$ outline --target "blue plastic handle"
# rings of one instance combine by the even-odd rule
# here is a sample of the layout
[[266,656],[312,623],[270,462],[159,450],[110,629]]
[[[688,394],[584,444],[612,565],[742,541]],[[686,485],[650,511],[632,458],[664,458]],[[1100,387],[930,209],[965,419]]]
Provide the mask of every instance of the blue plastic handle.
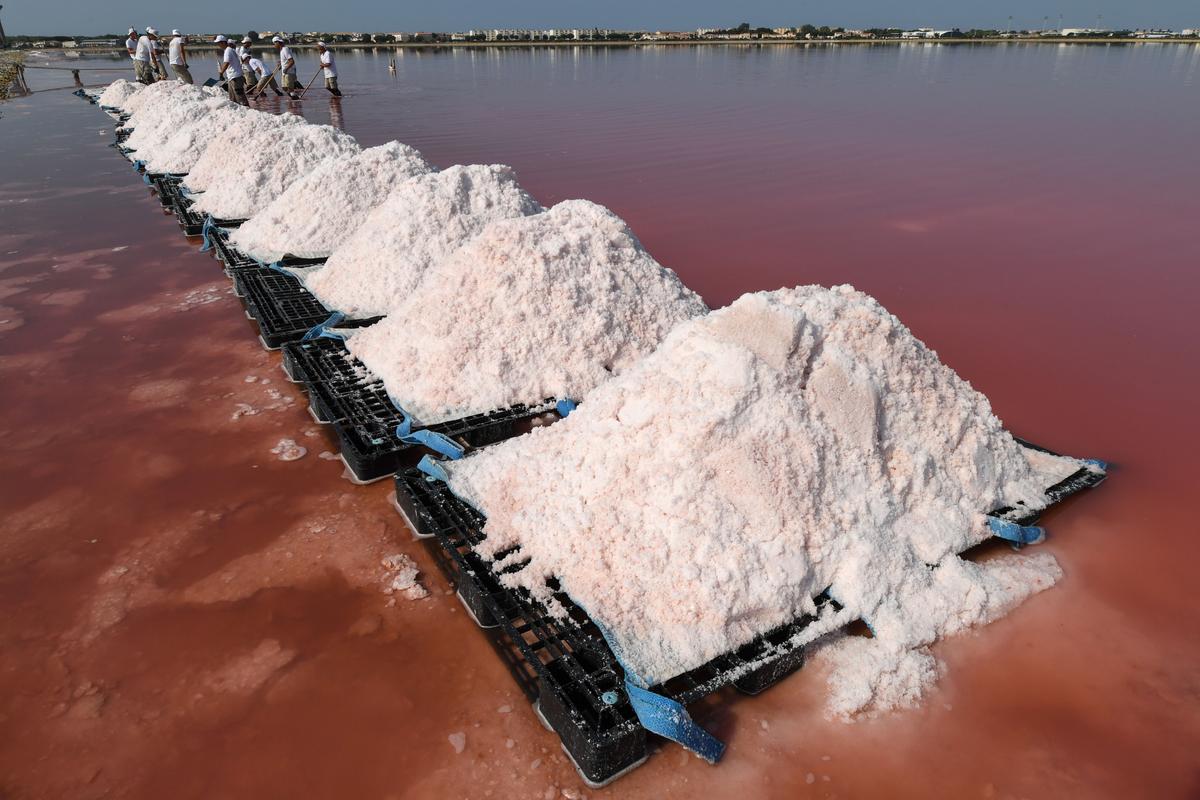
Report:
[[345,336],[338,332],[331,330],[331,328],[342,322],[345,318],[344,314],[340,312],[333,312],[328,319],[312,328],[302,336],[301,341],[311,341],[320,338],[328,338],[338,340],[344,340]]
[[1018,546],[1030,545],[1039,543],[1045,539],[1045,529],[1035,526],[1022,526],[1012,522],[995,517],[989,517],[987,521],[988,527],[996,537],[1012,542]]

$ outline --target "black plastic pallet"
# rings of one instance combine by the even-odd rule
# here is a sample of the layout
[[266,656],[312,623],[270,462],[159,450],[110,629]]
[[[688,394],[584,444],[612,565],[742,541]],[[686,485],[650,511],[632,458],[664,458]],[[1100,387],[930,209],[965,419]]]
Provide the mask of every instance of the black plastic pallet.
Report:
[[[1031,510],[1019,504],[1013,507],[1005,506],[992,511],[989,515],[1020,525],[1029,525],[1037,521],[1045,510],[1057,504],[1068,497],[1081,491],[1098,485],[1106,479],[1106,472],[1082,468],[1047,489],[1045,493],[1048,499],[1047,508],[1040,510]],[[1014,437],[1019,444],[1026,448],[1057,456],[1061,454],[1019,438]]]
[[[332,424],[340,445],[342,458],[358,481],[367,482],[394,474],[425,449],[401,442],[394,433],[406,418],[389,396],[382,382],[351,354],[341,340],[326,338],[284,344],[284,369],[293,379],[306,385],[313,414],[318,420]],[[507,408],[414,428],[433,431],[469,447],[481,447],[510,437],[516,433],[518,424],[554,410],[555,400],[547,399],[531,405],[519,404]],[[370,322],[364,320],[355,323],[360,326]]]
[[[298,341],[315,326],[329,319],[331,312],[292,275],[269,268],[257,267],[236,270],[232,275],[237,295],[243,297],[249,311],[259,325],[261,342],[269,349],[277,349],[285,344]],[[381,319],[377,317],[370,320],[359,321],[359,325],[369,324]]]
[[[473,550],[485,537],[485,516],[459,498],[445,484],[414,468],[396,476],[396,505],[419,537],[436,540],[433,555],[480,627],[491,629],[493,644],[521,688],[535,702],[541,717],[559,736],[584,778],[594,785],[602,785],[637,765],[646,755],[646,738],[622,691],[623,673],[596,626],[554,583],[555,599],[568,613],[568,620],[553,618],[526,592],[505,588],[490,563]],[[734,652],[652,689],[686,706],[729,684],[750,695],[765,690],[804,665],[804,648],[792,645],[813,618],[804,617],[767,634]],[[1045,491],[1051,505],[1103,481],[1105,473],[1083,468]],[[1023,525],[1037,517],[1002,507],[991,514]],[[818,598],[818,608],[829,602],[840,611],[840,606],[825,594]],[[517,571],[526,565],[518,560],[501,572]],[[1022,442],[1033,449],[1053,452]],[[512,563],[511,551],[503,554]]]
[[[640,725],[624,691],[624,673],[593,621],[551,582],[557,600],[567,612],[567,619],[553,617],[526,592],[505,588],[490,563],[476,553],[474,547],[485,538],[483,515],[453,494],[446,485],[413,468],[397,476],[397,502],[418,535],[435,540],[434,556],[450,581],[456,586],[461,600],[481,627],[491,628],[493,643],[521,688],[536,706],[541,717],[559,736],[584,778],[593,785],[603,785],[644,760],[647,753],[647,733]],[[728,685],[750,695],[763,691],[802,667],[806,648],[793,644],[816,618],[806,615],[706,664],[651,689],[686,706]],[[819,609],[841,610],[836,602],[823,593],[816,600]],[[503,571],[520,570],[521,564]]]
[[[209,240],[216,258],[221,261],[227,274],[234,278],[240,271],[247,270],[256,271],[268,268],[263,263],[245,254],[229,243],[226,231],[219,230],[210,230]],[[280,266],[292,268],[301,268],[317,266],[324,264],[327,258],[302,258],[290,256],[286,256],[277,262]]]
[[[202,235],[206,214],[194,210],[191,200],[181,194],[178,200],[174,205],[174,210],[180,226],[187,237],[197,237]],[[234,228],[239,226],[246,220],[242,219],[214,219],[213,225],[223,228]]]
[[147,182],[159,197],[160,204],[165,208],[174,208],[181,197],[179,189],[183,176],[169,173],[146,173]]

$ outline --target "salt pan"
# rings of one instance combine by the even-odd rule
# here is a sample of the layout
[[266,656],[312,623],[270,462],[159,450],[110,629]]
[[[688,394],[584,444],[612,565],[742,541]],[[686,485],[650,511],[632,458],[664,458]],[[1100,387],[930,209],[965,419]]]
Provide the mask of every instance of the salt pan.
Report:
[[397,404],[425,424],[551,397],[579,399],[653,350],[675,324],[707,311],[701,300],[646,252],[623,221],[607,209],[586,200],[564,201],[546,213],[495,222],[429,272],[413,293],[378,324],[353,332],[346,347],[380,378]]
[[395,141],[354,154],[341,155],[329,159],[293,183],[251,219],[231,234],[231,242],[244,253],[261,261],[275,261],[288,254],[298,257],[315,258],[327,256],[361,224],[370,210],[384,201],[395,188],[405,181],[434,170],[415,149]]
[[454,166],[440,173],[425,175],[398,186],[391,196],[369,214],[355,233],[333,252],[324,267],[305,271],[304,284],[326,305],[355,317],[384,315],[412,293],[427,271],[493,221],[540,213],[543,208],[519,186],[511,167],[496,165]]
[[142,84],[124,79],[116,79],[99,95],[98,103],[105,107],[123,109],[129,98],[143,88]]
[[654,683],[692,669],[814,609],[813,598],[825,589],[846,607],[829,625],[864,617],[876,632],[869,645],[848,641],[835,694],[843,706],[862,706],[887,685],[887,672],[900,666],[908,694],[918,694],[938,673],[921,648],[940,635],[993,618],[1028,594],[1051,584],[1057,572],[1050,557],[996,568],[971,565],[954,555],[988,535],[984,514],[997,507],[1021,502],[1033,510],[1045,505],[1043,490],[1080,467],[1078,460],[1031,454],[1007,434],[985,400],[871,298],[848,287],[804,287],[744,296],[728,307],[676,327],[655,353],[599,388],[569,418],[447,465],[453,488],[488,517],[481,553],[490,557],[518,545],[498,566],[530,559],[529,565],[503,578],[509,585],[525,587],[556,610],[545,579],[555,575],[567,593],[610,631],[617,654],[639,675]]

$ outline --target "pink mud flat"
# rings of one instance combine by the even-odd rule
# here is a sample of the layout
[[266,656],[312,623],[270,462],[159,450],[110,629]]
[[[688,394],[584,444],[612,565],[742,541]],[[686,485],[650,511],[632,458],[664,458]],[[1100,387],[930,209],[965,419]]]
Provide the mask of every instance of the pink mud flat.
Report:
[[[715,769],[670,744],[606,791],[587,790],[388,501],[387,483],[359,488],[341,480],[326,435],[253,335],[216,262],[198,253],[113,151],[108,119],[64,91],[0,105],[0,605],[0,795],[7,797],[803,797],[1192,798],[1200,791],[1200,615],[1195,602],[1194,403],[1200,384],[1194,323],[1197,117],[1190,88],[1199,79],[1195,51],[1143,48],[933,48],[878,51],[712,50],[514,54],[407,58],[401,81],[386,78],[385,56],[346,59],[340,68],[360,98],[295,108],[316,122],[338,121],[367,146],[399,138],[438,163],[510,163],[539,202],[583,196],[616,209],[655,256],[716,307],[749,290],[847,281],[874,295],[981,391],[1016,434],[1060,451],[1112,461],[1111,480],[1043,518],[1065,578],[1000,621],[934,648],[949,670],[921,708],[848,724],[823,719],[824,675],[808,668],[754,699],[723,692],[692,709],[730,748]],[[395,591],[397,554],[414,560],[427,599]],[[308,452],[289,462],[270,451],[287,438]],[[1121,153],[1140,167],[1112,171]]]

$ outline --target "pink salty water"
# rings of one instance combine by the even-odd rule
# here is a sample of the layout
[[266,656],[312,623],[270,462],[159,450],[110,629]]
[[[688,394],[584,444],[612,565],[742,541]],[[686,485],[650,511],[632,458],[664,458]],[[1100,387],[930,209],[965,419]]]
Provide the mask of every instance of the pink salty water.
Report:
[[[316,94],[289,110],[342,126],[368,146],[399,138],[437,163],[508,162],[543,204],[585,196],[621,213],[654,255],[716,306],[748,291],[805,283],[851,283],[877,297],[988,397],[1013,432],[1051,448],[1113,462],[1110,481],[1046,515],[1047,543],[1066,571],[1062,582],[997,623],[936,646],[948,673],[920,708],[847,724],[822,718],[823,677],[805,669],[755,699],[724,692],[693,711],[731,745],[722,765],[710,767],[670,744],[602,793],[616,797],[1195,797],[1200,791],[1200,631],[1195,479],[1200,220],[1200,49],[1193,46],[911,46],[898,47],[473,50],[398,53],[394,77],[384,54],[342,53],[342,102]],[[0,797],[394,797],[590,795],[531,712],[484,638],[461,612],[430,559],[387,504],[388,486],[351,487],[319,453],[330,448],[271,354],[261,351],[215,262],[197,253],[114,151],[108,118],[66,92],[45,92],[0,106],[0,604]],[[400,551],[415,558],[432,599],[387,604],[379,558]],[[285,436],[308,447],[307,458],[283,464],[269,450]],[[29,71],[34,88],[64,85],[63,73]],[[465,733],[462,754],[448,739]]]

